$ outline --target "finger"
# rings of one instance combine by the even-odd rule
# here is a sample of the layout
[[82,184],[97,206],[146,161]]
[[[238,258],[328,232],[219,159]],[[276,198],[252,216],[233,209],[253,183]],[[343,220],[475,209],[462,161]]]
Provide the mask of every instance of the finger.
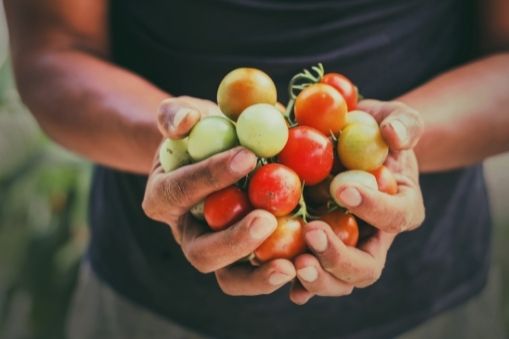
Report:
[[174,139],[180,139],[186,136],[192,128],[200,119],[202,114],[198,107],[186,101],[184,101],[179,98],[170,98],[165,100],[160,104],[158,112],[158,126],[161,133],[166,137]]
[[395,101],[386,102],[371,99],[367,100],[362,100],[358,105],[358,109],[370,113],[377,121],[380,125],[382,134],[392,151],[398,151],[412,148],[416,145],[422,134],[424,128],[422,119],[419,113],[414,109],[403,103]]
[[424,219],[424,206],[421,193],[418,188],[410,179],[403,175],[395,174],[398,184],[398,193],[395,195],[391,195],[375,190],[363,185],[352,183],[339,186],[337,190],[333,192],[335,199],[348,209],[352,213],[365,221],[381,230],[393,233],[397,233],[408,230],[414,229],[421,225]]
[[166,174],[159,165],[149,179],[142,206],[146,214],[153,219],[165,222],[170,218],[176,215],[183,215],[193,206],[212,193],[233,184],[248,174],[256,165],[257,158],[253,153],[242,147],[237,147],[228,151],[217,154],[203,161],[182,167],[172,172]]
[[252,253],[275,229],[277,225],[277,219],[270,213],[263,210],[255,210],[250,213],[240,221],[226,229],[218,232],[210,232],[207,226],[197,222],[193,218],[189,217],[183,225],[182,234],[182,249],[186,257],[196,269],[203,273],[207,273],[212,272],[227,266]]
[[[376,258],[372,253],[368,253],[356,248],[347,246],[336,236],[328,225],[322,222],[311,222],[305,226],[305,238],[306,242],[317,258],[324,270],[328,272],[338,279],[344,282],[358,287],[360,283],[367,282],[375,282],[380,276],[383,266],[379,264],[386,261],[383,255],[383,248],[376,249],[376,254],[381,256]],[[375,247],[372,252],[375,253]]]
[[304,254],[297,257],[294,261],[298,279],[304,288],[308,291],[316,295],[323,296],[345,296],[351,294],[353,290],[353,285],[341,281],[328,272],[323,269],[317,258],[309,254]]
[[309,301],[314,295],[314,294],[306,290],[298,279],[294,279],[296,280],[293,280],[292,285],[290,289],[289,297],[292,302],[298,305],[303,305]]
[[248,264],[243,264],[235,265],[220,269],[215,273],[218,284],[224,293],[234,296],[251,296],[271,293],[278,289],[293,279],[296,273],[293,265],[290,261],[283,259],[276,259],[266,263],[261,266],[255,267]]

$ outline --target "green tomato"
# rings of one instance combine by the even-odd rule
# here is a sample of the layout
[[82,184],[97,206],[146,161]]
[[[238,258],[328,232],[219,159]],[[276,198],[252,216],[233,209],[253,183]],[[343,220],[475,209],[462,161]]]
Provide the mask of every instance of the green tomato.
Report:
[[161,146],[159,150],[159,159],[162,166],[165,172],[169,172],[174,170],[191,162],[191,158],[187,151],[187,139],[174,140],[170,139],[166,139]]
[[240,143],[252,151],[258,156],[268,158],[277,155],[284,147],[288,139],[288,128],[285,120],[280,112],[272,105],[262,103],[253,105],[245,109],[241,114],[238,119],[236,128]]
[[215,154],[225,151],[238,145],[238,141],[233,123],[225,117],[219,116],[210,116],[199,121],[193,128],[190,133],[188,140],[188,151],[193,160],[200,161],[205,159]]

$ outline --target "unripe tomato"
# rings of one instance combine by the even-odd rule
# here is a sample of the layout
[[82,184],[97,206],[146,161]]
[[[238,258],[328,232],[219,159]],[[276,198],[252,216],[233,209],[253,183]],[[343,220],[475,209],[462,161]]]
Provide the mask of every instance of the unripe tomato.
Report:
[[340,210],[336,210],[320,217],[319,220],[323,221],[329,225],[337,236],[342,240],[345,245],[354,247],[357,245],[359,237],[359,228],[355,217],[351,214]]
[[343,185],[351,183],[360,184],[375,190],[378,190],[378,187],[376,179],[373,174],[364,171],[358,170],[351,170],[340,173],[334,177],[330,185],[330,194],[339,206],[344,207],[341,203],[337,198],[339,194],[338,189]]
[[226,118],[221,116],[209,116],[201,120],[194,126],[189,135],[188,142],[188,151],[193,160],[200,161],[218,153],[225,151],[239,144],[238,142],[235,130],[235,126]]
[[356,86],[346,77],[338,73],[329,73],[325,74],[320,83],[328,84],[337,90],[342,95],[346,102],[349,110],[350,111],[355,109],[357,105],[358,99],[358,90]]
[[398,193],[398,187],[397,182],[392,172],[385,166],[382,166],[376,170],[371,172],[375,177],[377,181],[379,191],[384,192],[388,194],[394,195]]
[[276,230],[253,252],[257,261],[261,263],[276,259],[290,259],[306,251],[306,244],[304,238],[303,228],[304,222],[301,218],[294,218],[290,216],[286,216],[277,218],[278,224]]
[[207,223],[212,230],[217,231],[223,230],[241,219],[249,213],[252,209],[251,205],[245,192],[235,186],[230,186],[211,194],[204,200],[204,216]]
[[374,117],[370,114],[366,112],[358,110],[353,110],[355,111],[348,112],[347,115],[346,122],[346,126],[353,124],[359,123],[360,124],[369,125],[374,127],[378,127],[379,126],[377,122]]
[[303,125],[312,127],[327,135],[333,134],[337,135],[344,125],[346,121],[347,105],[343,97],[336,89],[326,84],[317,83],[305,88],[297,97],[295,103],[295,117],[299,125]]
[[382,136],[379,128],[362,124],[352,124],[343,129],[339,137],[338,146],[338,154],[341,161],[344,166],[349,169],[355,169],[369,171],[375,170],[383,164],[387,157],[389,149]]
[[318,183],[325,179],[329,174],[333,165],[334,155],[332,142],[325,136],[316,129],[306,126],[297,126],[289,130],[288,141],[278,157],[279,162],[287,166],[295,171],[303,182],[308,185],[313,185]]
[[247,107],[260,103],[275,105],[277,101],[277,93],[275,84],[267,74],[260,70],[252,68],[239,68],[228,73],[220,83],[217,94],[217,100],[220,110],[232,120],[236,121],[238,117]]
[[236,126],[236,130],[241,144],[251,150],[258,156],[268,158],[277,155],[284,147],[288,139],[288,127],[284,118],[280,112],[276,109],[274,105],[262,104],[255,104],[245,109],[239,117]]
[[301,194],[301,183],[297,174],[289,168],[280,164],[273,163],[262,166],[255,171],[249,183],[248,192],[249,199],[253,207],[267,210],[276,216],[283,216],[288,214],[298,205]]
[[165,172],[169,172],[174,170],[191,162],[191,158],[187,150],[187,139],[174,140],[170,139],[166,139],[162,144],[159,150],[159,160],[161,165]]

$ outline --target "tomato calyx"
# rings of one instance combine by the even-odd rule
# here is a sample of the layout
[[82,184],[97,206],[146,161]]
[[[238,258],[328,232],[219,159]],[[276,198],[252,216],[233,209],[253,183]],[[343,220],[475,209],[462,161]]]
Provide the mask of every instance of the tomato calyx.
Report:
[[311,71],[307,69],[303,69],[303,71],[293,76],[289,83],[288,92],[289,90],[289,101],[286,107],[285,118],[291,127],[297,126],[293,112],[295,101],[299,93],[307,87],[313,84],[319,83],[323,77],[325,73],[325,71],[322,63],[318,63],[317,65],[311,67]]

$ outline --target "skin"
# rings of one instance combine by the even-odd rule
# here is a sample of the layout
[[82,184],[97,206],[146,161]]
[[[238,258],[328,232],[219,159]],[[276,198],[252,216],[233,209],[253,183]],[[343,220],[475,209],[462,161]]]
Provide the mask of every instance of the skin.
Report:
[[143,203],[146,214],[154,219],[168,224],[191,264],[203,273],[214,272],[221,290],[230,295],[253,295],[270,293],[297,277],[290,292],[291,300],[301,305],[314,296],[341,296],[376,282],[383,270],[388,249],[398,233],[416,228],[423,220],[424,210],[417,178],[419,171],[438,171],[477,163],[489,156],[509,150],[509,114],[505,114],[509,105],[509,54],[505,52],[509,44],[509,11],[505,0],[481,1],[483,49],[493,54],[441,75],[392,102],[365,100],[357,107],[372,114],[380,124],[392,154],[386,164],[395,174],[400,193],[393,196],[351,185],[341,190],[339,199],[356,215],[378,228],[378,232],[357,248],[348,248],[322,223],[316,221],[305,226],[306,241],[314,253],[299,256],[293,261],[275,260],[258,267],[231,264],[254,250],[276,227],[276,219],[266,211],[256,210],[227,230],[209,234],[204,225],[189,216],[188,210],[210,193],[230,185],[255,167],[255,157],[248,150],[237,148],[167,174],[153,158],[162,136],[174,138],[185,136],[202,115],[218,114],[216,105],[208,101],[187,97],[175,98],[138,76],[109,62],[107,0],[4,0],[9,27],[13,63],[20,95],[46,133],[58,143],[96,163],[127,171],[150,174]]

